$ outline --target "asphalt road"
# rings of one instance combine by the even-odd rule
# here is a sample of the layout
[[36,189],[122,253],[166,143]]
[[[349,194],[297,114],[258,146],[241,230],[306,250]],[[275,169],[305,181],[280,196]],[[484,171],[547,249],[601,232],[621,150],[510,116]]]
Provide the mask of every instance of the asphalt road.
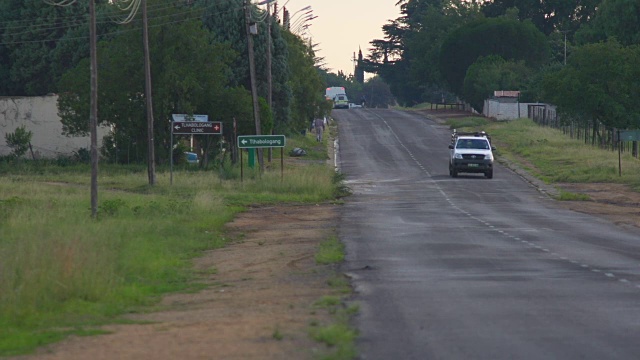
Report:
[[347,257],[342,270],[352,277],[355,288],[354,301],[361,306],[355,324],[361,333],[357,345],[362,359],[640,359],[640,232],[621,228],[598,218],[561,209],[549,198],[513,172],[497,164],[493,179],[485,179],[481,174],[449,178],[447,164],[450,133],[448,129],[416,114],[393,110],[352,109],[333,111],[339,130],[338,164],[354,194],[346,199],[339,227],[339,237],[346,245]]

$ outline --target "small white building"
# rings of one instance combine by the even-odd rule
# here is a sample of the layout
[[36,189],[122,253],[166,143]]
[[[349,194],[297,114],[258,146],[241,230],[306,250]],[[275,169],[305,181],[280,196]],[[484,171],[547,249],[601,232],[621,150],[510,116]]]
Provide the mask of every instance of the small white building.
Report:
[[484,100],[483,115],[487,117],[494,118],[498,120],[511,120],[528,117],[529,105],[536,105],[539,103],[522,103],[519,101],[520,93],[519,91],[494,91],[494,96],[490,99]]
[[[62,124],[58,115],[57,101],[58,95],[48,95],[35,97],[0,97],[0,155],[4,156],[11,153],[12,149],[7,146],[5,135],[14,132],[19,127],[24,125],[26,129],[32,132],[31,144],[34,158],[55,158],[59,156],[68,156],[82,148],[90,149],[90,136],[70,137],[62,134]],[[100,127],[98,131],[98,147],[102,145],[102,139],[108,132],[108,128]],[[32,157],[29,151],[26,156]]]

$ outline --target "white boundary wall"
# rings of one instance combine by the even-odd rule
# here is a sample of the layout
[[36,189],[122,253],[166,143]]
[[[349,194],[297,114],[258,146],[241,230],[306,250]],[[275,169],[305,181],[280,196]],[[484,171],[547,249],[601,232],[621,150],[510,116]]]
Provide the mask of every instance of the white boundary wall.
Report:
[[[90,149],[90,137],[68,137],[62,134],[62,124],[58,115],[57,103],[58,95],[49,95],[37,97],[0,97],[0,155],[9,155],[13,150],[7,146],[5,137],[6,133],[13,133],[19,127],[23,125],[33,133],[31,142],[35,158],[55,158],[59,156],[67,156],[82,148]],[[108,134],[108,129],[101,127],[98,131],[98,147],[101,146],[103,136]],[[25,156],[31,158],[29,150]]]
[[524,118],[528,117],[528,105],[538,104],[536,103],[524,103],[508,102],[510,103],[501,102],[491,99],[489,99],[484,101],[483,114],[484,116],[494,118],[498,120],[512,120],[520,118]]

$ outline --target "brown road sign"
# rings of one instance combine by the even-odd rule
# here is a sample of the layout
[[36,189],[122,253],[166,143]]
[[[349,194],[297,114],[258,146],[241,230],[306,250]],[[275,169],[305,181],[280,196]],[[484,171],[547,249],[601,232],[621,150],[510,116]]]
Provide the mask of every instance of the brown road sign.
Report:
[[186,134],[191,135],[204,134],[222,134],[222,122],[212,122],[190,121],[183,121],[181,122],[172,122],[172,128],[173,134]]

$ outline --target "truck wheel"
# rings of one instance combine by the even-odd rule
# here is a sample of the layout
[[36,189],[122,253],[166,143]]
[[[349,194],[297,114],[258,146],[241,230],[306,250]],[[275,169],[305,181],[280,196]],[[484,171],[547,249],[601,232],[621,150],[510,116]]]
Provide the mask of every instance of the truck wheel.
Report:
[[452,177],[456,178],[458,175],[458,171],[456,169],[452,169],[451,174]]
[[487,171],[485,174],[486,178],[491,179],[493,178],[493,170],[489,170],[491,171]]

